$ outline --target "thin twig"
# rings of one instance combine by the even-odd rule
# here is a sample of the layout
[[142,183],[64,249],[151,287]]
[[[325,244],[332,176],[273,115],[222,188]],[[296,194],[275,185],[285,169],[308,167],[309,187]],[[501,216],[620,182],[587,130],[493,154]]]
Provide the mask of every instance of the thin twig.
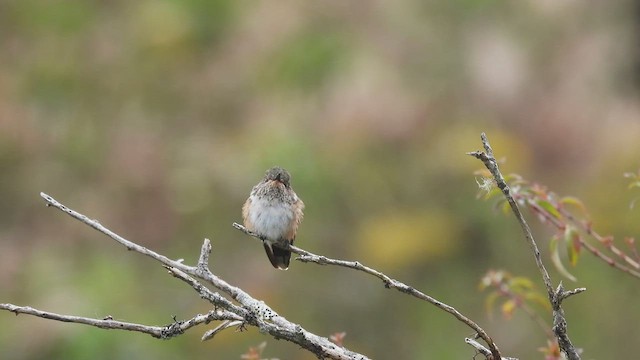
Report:
[[[568,224],[557,218],[551,214],[545,209],[539,205],[531,195],[522,193],[516,193],[512,195],[514,199],[524,201],[530,209],[560,231],[564,231]],[[634,269],[616,261],[602,252],[598,248],[587,241],[582,236],[578,236],[577,239],[582,247],[588,250],[591,254],[600,259],[610,266],[637,278],[640,278],[640,272],[634,270]],[[566,210],[559,206],[555,206],[559,213],[569,220],[573,225],[578,227],[588,235],[590,235],[603,244],[607,243],[602,237],[582,222],[578,220]],[[618,248],[614,247],[612,251],[632,266],[635,267],[637,263],[620,251]]]
[[160,339],[166,339],[180,335],[190,328],[203,323],[208,323],[215,320],[226,320],[238,318],[229,312],[216,311],[212,311],[204,315],[199,314],[188,320],[184,321],[177,321],[165,326],[152,326],[114,320],[109,316],[104,319],[99,319],[70,315],[66,315],[40,310],[27,306],[20,306],[12,304],[0,304],[0,309],[9,311],[17,314],[26,314],[46,319],[81,324],[88,325],[103,329],[111,329],[124,330],[145,333]]
[[477,151],[467,154],[475,157],[483,162],[487,169],[491,172],[498,187],[503,193],[511,207],[525,235],[527,242],[534,254],[536,264],[542,276],[550,301],[552,301],[553,287],[550,277],[542,261],[541,255],[528,224],[525,219],[516,202],[511,194],[510,189],[498,167],[498,163],[495,158],[491,147],[485,134],[483,132],[481,138],[486,152]]
[[[617,262],[612,258],[605,254],[581,236],[579,236],[578,239],[579,243],[593,255],[606,263],[610,266],[637,278],[640,278],[640,273],[622,263]],[[554,217],[547,211],[541,207],[534,201],[530,198],[525,196],[519,195],[514,198],[523,199],[532,210],[541,216],[559,230],[564,230],[567,225]],[[589,233],[589,231],[566,211],[561,209],[557,210],[574,224],[581,227],[587,234],[595,237],[598,241],[603,242],[595,232]]]
[[202,341],[206,341],[211,339],[217,334],[223,330],[233,327],[241,326],[243,322],[241,321],[225,321],[216,327],[216,328],[209,330],[203,335],[201,339]]
[[586,290],[587,289],[577,289],[570,292],[564,292],[561,284],[555,292],[550,277],[543,262],[538,248],[531,231],[524,217],[512,195],[509,187],[500,171],[491,147],[485,133],[481,133],[481,138],[485,151],[475,151],[467,154],[482,161],[487,169],[490,171],[498,187],[506,198],[524,233],[526,241],[534,254],[535,261],[543,279],[553,311],[553,329],[559,344],[560,348],[567,356],[568,360],[579,360],[580,356],[578,351],[571,342],[567,333],[567,324],[561,304],[566,297],[564,294],[569,293],[575,294]]
[[[586,288],[578,288],[568,291],[564,291],[560,293],[560,296],[563,300],[569,297],[580,293],[586,291]],[[561,282],[560,285],[562,285]]]
[[[412,287],[390,277],[379,271],[372,268],[368,267],[357,261],[348,261],[329,258],[325,256],[317,255],[287,243],[281,243],[276,245],[299,255],[297,260],[307,263],[309,262],[321,265],[331,265],[349,268],[363,272],[382,280],[386,288],[392,288],[409,295],[430,303],[435,306],[452,315],[471,328],[486,342],[490,349],[494,359],[501,359],[501,355],[497,346],[488,334],[480,326],[451,306],[440,301]],[[262,238],[257,234],[247,229],[242,225],[237,223],[233,223],[233,227],[252,237],[262,241]]]
[[[558,211],[575,225],[582,229],[587,234],[594,238],[615,255],[632,267],[637,270],[640,269],[640,264],[614,245],[612,240],[607,237],[603,236],[594,230],[592,227],[577,219],[568,211],[562,208],[557,207]],[[640,277],[640,273],[636,272],[630,272],[633,276]],[[613,260],[604,259],[607,263],[612,264]]]

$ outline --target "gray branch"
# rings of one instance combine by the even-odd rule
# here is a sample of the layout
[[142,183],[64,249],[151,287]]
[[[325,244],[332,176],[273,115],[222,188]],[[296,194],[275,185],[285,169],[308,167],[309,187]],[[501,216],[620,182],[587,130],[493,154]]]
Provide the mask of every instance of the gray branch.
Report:
[[[252,297],[243,290],[228,283],[211,272],[208,263],[211,247],[210,241],[205,238],[196,267],[186,265],[180,260],[173,260],[128,240],[105,227],[96,220],[92,219],[65,206],[47,194],[41,193],[48,206],[54,207],[113,239],[128,249],[147,256],[163,264],[170,274],[191,286],[201,297],[214,305],[214,310],[204,315],[199,314],[188,320],[179,321],[163,326],[152,326],[116,321],[109,317],[102,319],[96,319],[57,314],[9,304],[0,304],[0,310],[6,310],[18,314],[23,313],[57,321],[72,322],[108,329],[118,329],[146,333],[155,337],[165,339],[180,335],[190,328],[200,324],[207,324],[212,321],[223,321],[218,326],[203,335],[202,340],[207,340],[226,328],[253,326],[277,339],[283,339],[293,342],[313,353],[320,358],[368,360],[366,356],[351,351],[328,340],[312,333],[280,316],[263,302]],[[355,261],[349,261],[327,258],[287,244],[281,246],[299,255],[298,260],[323,265],[332,265],[344,267],[364,272],[381,280],[387,288],[392,288],[427,302],[452,315],[475,331],[478,337],[487,344],[488,348],[476,342],[467,342],[488,359],[511,359],[501,357],[497,346],[489,336],[481,327],[452,307],[412,287],[390,277],[381,272]],[[247,230],[241,225],[234,223],[234,227],[260,240],[258,235]],[[210,289],[201,283],[196,278],[209,284],[226,296]],[[577,292],[563,292],[559,298],[565,298]]]
[[71,315],[64,315],[40,310],[25,306],[19,306],[12,304],[0,304],[0,309],[12,312],[17,315],[22,314],[26,314],[51,320],[89,325],[103,329],[111,329],[124,330],[144,333],[160,339],[168,339],[172,337],[180,335],[190,328],[200,324],[207,323],[218,320],[229,320],[238,318],[236,315],[226,311],[213,310],[206,314],[199,314],[188,320],[182,321],[175,321],[169,325],[161,326],[151,326],[114,320],[109,315],[103,319],[90,318]]
[[[391,288],[412,296],[429,303],[452,315],[475,331],[489,346],[489,354],[488,358],[497,359],[502,359],[501,355],[497,346],[488,334],[478,325],[453,307],[434,298],[412,287],[390,277],[379,271],[372,268],[368,267],[357,261],[348,261],[329,258],[325,256],[317,255],[287,243],[274,244],[299,255],[296,260],[307,263],[315,263],[321,265],[331,265],[349,268],[360,271],[378,278],[383,281],[385,288]],[[237,223],[233,223],[233,227],[259,240],[263,240],[259,235],[247,229],[243,226]]]
[[485,151],[475,151],[467,154],[482,161],[485,166],[491,173],[498,187],[506,198],[522,229],[526,240],[534,255],[536,264],[540,272],[547,291],[548,297],[552,306],[553,314],[553,330],[561,350],[567,355],[568,360],[580,360],[580,353],[572,344],[567,333],[567,324],[561,304],[563,300],[572,295],[585,291],[585,288],[580,288],[570,291],[564,291],[561,283],[554,291],[551,279],[543,262],[538,248],[531,231],[524,217],[512,195],[509,187],[500,171],[491,147],[485,133],[481,133],[481,138]]
[[[74,218],[102,233],[131,250],[147,256],[161,263],[174,276],[190,285],[201,297],[214,305],[214,310],[205,315],[197,315],[186,321],[178,321],[166,326],[151,326],[115,321],[109,317],[102,320],[55,314],[26,307],[22,307],[10,304],[0,304],[0,310],[29,314],[52,320],[77,323],[109,329],[119,329],[146,333],[158,338],[168,338],[179,335],[191,327],[216,320],[223,320],[222,324],[204,334],[203,340],[209,339],[219,331],[235,326],[241,327],[252,326],[259,328],[260,332],[268,334],[276,339],[282,339],[292,342],[313,353],[319,358],[325,358],[343,360],[369,360],[366,356],[349,350],[311,332],[279,315],[263,302],[256,299],[243,290],[228,283],[210,271],[208,263],[211,246],[209,239],[204,240],[197,266],[188,266],[179,261],[171,259],[128,240],[103,226],[99,222],[69,208],[48,195],[41,192],[41,197],[45,200],[46,204],[64,212]],[[230,299],[204,286],[196,278],[212,286]]]

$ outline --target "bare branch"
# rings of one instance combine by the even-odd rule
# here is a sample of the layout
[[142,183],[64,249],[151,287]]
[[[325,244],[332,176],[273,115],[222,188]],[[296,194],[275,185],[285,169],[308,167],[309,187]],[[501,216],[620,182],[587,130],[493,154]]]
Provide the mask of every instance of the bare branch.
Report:
[[[308,332],[299,325],[291,323],[271,309],[263,302],[255,299],[239,288],[231,285],[215,275],[209,269],[208,263],[211,246],[209,239],[204,240],[197,266],[187,266],[180,261],[175,261],[126,239],[86,216],[71,209],[60,203],[47,194],[41,193],[41,197],[47,202],[47,206],[52,206],[106,235],[127,248],[150,257],[164,265],[172,275],[192,286],[203,298],[211,302],[217,308],[206,315],[198,315],[187,321],[173,323],[164,327],[148,327],[143,325],[118,322],[108,319],[103,320],[73,317],[43,312],[34,309],[18,307],[8,304],[11,308],[3,308],[10,311],[28,313],[19,309],[25,309],[46,315],[41,316],[52,320],[76,322],[101,327],[136,331],[137,327],[142,327],[142,331],[156,337],[166,338],[178,335],[193,326],[215,320],[225,320],[221,325],[205,333],[203,340],[211,339],[216,333],[230,327],[248,325],[258,327],[261,332],[269,334],[277,339],[285,339],[297,344],[322,358],[367,360],[366,356],[348,350],[331,342],[327,339]],[[489,359],[501,359],[498,348],[486,332],[471,320],[452,307],[425,294],[376,270],[363,265],[356,261],[348,261],[332,259],[314,254],[299,248],[284,244],[285,247],[299,255],[299,260],[324,265],[335,265],[358,270],[381,279],[387,288],[392,288],[430,303],[451,314],[474,330],[489,346]],[[238,305],[216,292],[212,291],[195,280],[193,276],[205,281],[232,298]],[[234,224],[235,227],[256,238],[261,238],[238,224]]]
[[205,238],[205,239],[202,246],[201,251],[197,265],[201,272],[202,271],[206,271],[209,269],[208,266],[209,256],[211,252],[212,247],[209,239]]
[[556,292],[556,296],[563,299],[563,300],[569,297],[580,293],[586,291],[586,288],[578,288],[568,291],[564,291],[562,287],[561,289],[562,284],[561,282]]
[[[485,133],[481,133],[481,139],[486,152],[476,151],[467,154],[482,161],[485,166],[491,173],[498,187],[506,198],[524,233],[526,241],[533,252],[536,264],[542,276],[553,311],[553,329],[561,349],[567,356],[568,360],[579,360],[580,356],[578,351],[572,344],[566,331],[567,325],[561,303],[566,297],[561,283],[557,291],[554,291],[550,277],[543,262],[538,248],[531,231],[524,217],[512,195],[509,187],[500,171],[491,147]],[[584,291],[583,289],[578,289],[568,292],[572,295]]]
[[499,169],[491,147],[485,134],[483,132],[481,137],[486,152],[476,151],[467,154],[475,157],[483,162],[485,166],[491,172],[498,187],[503,193],[510,205],[525,235],[526,240],[533,252],[537,266],[541,274],[549,296],[550,301],[552,300],[553,288],[548,272],[543,264],[539,250],[529,227],[516,202],[511,194],[510,189]]
[[207,331],[202,337],[201,339],[202,341],[206,341],[211,339],[218,333],[228,328],[240,326],[244,323],[241,321],[224,321],[219,325],[215,328]]
[[199,314],[188,320],[184,321],[175,321],[174,323],[164,326],[151,326],[114,320],[109,316],[103,319],[98,319],[69,315],[64,315],[40,310],[29,307],[19,306],[11,304],[0,304],[0,309],[9,311],[17,314],[27,314],[46,319],[88,325],[104,329],[112,329],[132,331],[148,334],[156,338],[165,339],[180,335],[190,328],[203,323],[208,323],[215,320],[226,320],[238,318],[234,314],[227,312],[213,310],[204,315]]
[[[321,265],[331,265],[349,268],[363,272],[382,280],[386,288],[391,288],[412,296],[429,303],[452,315],[459,320],[474,330],[487,344],[491,350],[490,352],[494,359],[500,359],[501,356],[497,346],[486,332],[478,325],[453,307],[434,298],[412,287],[390,277],[381,272],[366,266],[357,261],[349,261],[332,259],[325,256],[317,255],[287,243],[281,243],[276,245],[300,255],[297,260],[307,263],[315,263]],[[233,223],[233,227],[256,239],[263,240],[260,236],[237,223]]]
[[[299,325],[291,322],[279,315],[264,303],[252,297],[245,291],[228,283],[211,272],[208,267],[208,257],[211,250],[210,242],[206,239],[203,244],[198,264],[194,266],[188,266],[179,261],[172,260],[164,256],[128,240],[101,225],[97,220],[93,220],[65,206],[47,194],[41,193],[41,197],[45,200],[48,206],[52,206],[102,233],[131,250],[150,257],[166,266],[172,274],[191,285],[202,296],[216,305],[242,318],[242,324],[258,327],[262,333],[266,333],[277,339],[283,339],[292,342],[313,353],[320,358],[328,358],[342,360],[367,360],[368,357],[332,343],[329,339],[310,333]],[[208,291],[196,281],[183,275],[189,274],[210,284],[236,301],[239,305],[234,305],[221,300],[222,297],[215,296],[213,292]],[[220,320],[240,321],[234,317]],[[206,318],[200,322],[208,322]]]

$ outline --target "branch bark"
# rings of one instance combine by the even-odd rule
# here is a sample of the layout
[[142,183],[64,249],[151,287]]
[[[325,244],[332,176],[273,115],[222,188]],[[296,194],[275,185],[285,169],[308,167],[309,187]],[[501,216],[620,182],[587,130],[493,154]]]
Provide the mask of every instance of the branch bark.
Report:
[[570,291],[565,291],[561,282],[556,290],[554,290],[551,279],[545,266],[542,260],[541,255],[530,228],[512,195],[509,187],[500,171],[492,149],[485,133],[481,133],[481,138],[485,151],[475,151],[467,154],[482,161],[485,166],[492,174],[495,182],[507,200],[522,229],[528,244],[533,253],[536,264],[544,282],[553,312],[553,330],[561,350],[566,354],[568,360],[579,360],[580,356],[579,352],[573,345],[567,333],[567,323],[564,317],[564,312],[561,306],[563,300],[572,295],[586,291],[586,288],[580,288]]
[[[105,227],[99,222],[69,208],[48,195],[40,193],[46,204],[63,212],[111,238],[128,249],[149,257],[159,262],[175,277],[190,285],[201,297],[214,305],[214,310],[204,315],[199,314],[187,320],[174,322],[164,326],[150,326],[113,320],[109,315],[103,319],[97,319],[59,314],[11,304],[0,304],[0,310],[5,310],[20,314],[28,314],[51,320],[77,323],[107,329],[129,330],[148,334],[157,338],[165,339],[180,335],[192,327],[213,321],[223,321],[218,326],[203,335],[202,340],[207,340],[226,328],[253,326],[277,339],[283,339],[295,343],[319,357],[344,360],[368,360],[366,356],[349,350],[309,331],[279,315],[263,302],[254,298],[240,288],[228,283],[210,271],[208,262],[211,249],[211,242],[205,238],[196,267],[185,265],[181,260],[176,261],[128,240]],[[323,265],[334,265],[360,271],[379,278],[387,288],[392,288],[427,302],[452,315],[475,331],[478,337],[484,340],[488,347],[483,352],[477,349],[485,347],[471,344],[478,351],[488,359],[512,359],[501,357],[497,345],[481,327],[452,307],[412,287],[390,277],[381,272],[355,261],[338,260],[315,254],[294,246],[284,247],[299,255],[298,261]],[[234,227],[256,238],[261,238],[240,225],[234,223]],[[213,285],[214,291],[200,282]]]
[[[159,262],[167,268],[171,274],[189,284],[205,299],[214,305],[214,310],[206,315],[198,315],[190,320],[173,324],[163,327],[156,327],[137,324],[116,322],[110,319],[104,320],[83,318],[56,314],[5,303],[0,309],[19,313],[23,313],[59,321],[73,322],[105,328],[122,329],[146,333],[159,338],[165,338],[178,335],[193,326],[215,320],[225,320],[221,329],[228,328],[230,324],[240,323],[239,327],[253,326],[259,328],[260,332],[268,334],[277,339],[282,339],[292,342],[322,358],[342,360],[369,360],[367,356],[349,350],[333,343],[327,338],[311,333],[298,324],[293,323],[279,315],[263,302],[254,298],[243,290],[228,283],[210,271],[208,263],[211,246],[209,239],[204,240],[197,266],[189,266],[148,249],[128,240],[105,227],[97,221],[67,207],[45,193],[40,193],[41,197],[45,200],[46,204],[61,211],[104,234],[130,250],[147,256]],[[213,286],[219,292],[213,291],[200,283],[196,278]],[[212,337],[210,330],[202,338]],[[167,329],[172,330],[166,335],[162,335]],[[230,298],[223,296],[220,291]]]
[[[331,265],[338,266],[360,271],[378,278],[383,281],[385,287],[394,289],[427,302],[452,315],[475,331],[486,343],[489,348],[489,359],[503,359],[500,354],[498,347],[489,335],[478,325],[453,307],[434,298],[414,288],[388,276],[381,272],[372,268],[368,267],[357,261],[349,261],[334,259],[312,253],[287,243],[281,243],[276,245],[299,255],[296,260],[306,263],[315,263],[319,265]],[[237,223],[233,223],[233,226],[246,234],[262,241],[263,239],[257,234],[247,229],[243,226]]]

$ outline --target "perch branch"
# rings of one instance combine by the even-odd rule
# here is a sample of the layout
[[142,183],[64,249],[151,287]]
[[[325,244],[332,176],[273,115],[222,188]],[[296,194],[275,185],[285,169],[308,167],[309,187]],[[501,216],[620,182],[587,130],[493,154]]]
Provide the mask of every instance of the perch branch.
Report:
[[[386,288],[392,288],[427,302],[450,314],[474,330],[487,344],[494,359],[501,359],[501,355],[497,346],[488,334],[480,326],[451,306],[440,301],[412,287],[390,277],[381,272],[366,266],[357,261],[349,261],[332,259],[325,256],[317,255],[287,243],[281,243],[276,245],[299,255],[297,260],[307,263],[315,263],[321,265],[331,265],[349,268],[363,272],[378,278],[383,282]],[[233,227],[252,237],[262,241],[263,239],[257,234],[247,229],[242,225],[237,223],[233,223]]]
[[536,264],[542,276],[553,311],[553,329],[559,344],[560,348],[567,356],[568,360],[579,360],[580,356],[578,351],[571,342],[567,333],[567,324],[561,304],[566,297],[585,291],[587,289],[581,288],[567,292],[564,291],[561,283],[555,292],[551,280],[531,231],[524,217],[512,195],[509,187],[500,171],[491,147],[485,133],[481,133],[481,138],[485,151],[475,151],[467,154],[482,161],[485,166],[491,173],[497,185],[507,200],[522,229],[526,240],[534,255]]
[[[63,212],[102,233],[131,250],[147,256],[161,263],[175,276],[188,283],[204,298],[210,301],[216,306],[234,314],[234,316],[224,316],[219,320],[241,321],[242,326],[249,325],[259,328],[261,333],[266,333],[277,339],[282,339],[292,342],[313,353],[320,358],[327,358],[341,360],[369,360],[366,356],[349,350],[333,343],[328,339],[309,332],[300,326],[287,320],[268,307],[265,303],[254,298],[240,288],[233,286],[211,272],[208,266],[208,260],[211,249],[210,241],[205,238],[197,266],[188,266],[179,261],[173,260],[126,239],[100,224],[99,222],[69,208],[45,193],[40,193],[41,197],[45,200],[47,206],[51,206]],[[228,300],[224,301],[221,295],[207,290],[190,276],[200,279],[229,296],[237,305]],[[205,322],[209,322],[214,315],[207,317],[197,317],[183,323],[190,327]],[[66,321],[59,315],[46,317],[53,320]],[[16,312],[20,307],[11,306],[11,310],[7,308],[2,309]],[[87,321],[79,321],[79,323],[87,324]]]

